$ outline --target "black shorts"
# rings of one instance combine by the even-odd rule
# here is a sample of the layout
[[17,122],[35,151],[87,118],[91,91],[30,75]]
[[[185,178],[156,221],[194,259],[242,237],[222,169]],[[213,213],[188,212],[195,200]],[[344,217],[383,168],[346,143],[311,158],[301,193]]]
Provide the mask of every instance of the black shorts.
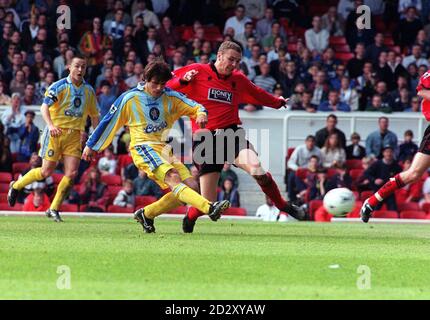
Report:
[[193,162],[199,171],[199,176],[213,172],[221,172],[225,162],[233,164],[240,151],[244,149],[250,149],[255,151],[254,147],[246,138],[246,133],[244,129],[236,126],[231,126],[231,127],[214,131],[207,131],[207,130],[196,132],[193,136]]
[[430,155],[430,124],[425,131],[419,148],[418,152],[420,152],[427,155]]

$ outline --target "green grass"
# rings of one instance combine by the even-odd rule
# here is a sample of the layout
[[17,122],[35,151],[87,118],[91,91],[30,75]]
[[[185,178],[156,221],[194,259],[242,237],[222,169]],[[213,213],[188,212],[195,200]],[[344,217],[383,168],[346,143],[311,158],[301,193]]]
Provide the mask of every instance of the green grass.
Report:
[[[430,299],[430,225],[389,225],[290,223],[279,224],[245,221],[199,221],[194,234],[182,234],[179,219],[159,219],[156,224],[157,234],[143,234],[140,226],[130,219],[98,218],[68,218],[64,224],[56,224],[41,217],[0,217],[0,299],[394,299]],[[57,290],[57,266],[65,265],[71,268],[71,290]],[[359,265],[367,265],[371,271],[371,290],[359,290],[356,284],[360,274],[356,272]],[[341,267],[334,269],[328,267],[337,264]]]

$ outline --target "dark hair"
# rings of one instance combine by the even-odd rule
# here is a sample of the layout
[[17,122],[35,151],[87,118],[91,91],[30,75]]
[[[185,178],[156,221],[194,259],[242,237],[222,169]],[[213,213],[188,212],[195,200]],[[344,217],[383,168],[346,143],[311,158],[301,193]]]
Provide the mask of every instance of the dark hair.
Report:
[[406,136],[412,136],[413,138],[414,134],[413,136],[413,131],[411,130],[406,130],[404,134]]
[[335,119],[336,120],[337,120],[337,116],[335,114],[331,114],[327,116],[326,120],[330,119],[331,118]]
[[102,80],[104,81],[101,81],[100,86],[101,89],[103,86],[108,86],[110,89],[111,85],[110,82],[106,80]]
[[316,139],[314,135],[308,135],[305,140],[306,141],[311,140],[315,141],[315,139]]
[[158,81],[162,83],[166,82],[172,78],[172,74],[169,67],[164,61],[160,59],[156,59],[156,60],[150,63],[145,67],[143,75],[145,81],[150,81],[154,78]]

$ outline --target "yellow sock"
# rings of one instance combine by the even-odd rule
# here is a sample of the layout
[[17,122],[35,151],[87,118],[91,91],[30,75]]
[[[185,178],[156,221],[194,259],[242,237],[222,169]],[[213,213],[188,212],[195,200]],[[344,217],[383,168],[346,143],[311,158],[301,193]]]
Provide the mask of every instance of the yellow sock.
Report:
[[183,202],[192,206],[204,213],[208,215],[210,207],[210,202],[195,191],[189,187],[182,183],[178,185],[172,190],[172,191],[176,198],[182,202]]
[[68,193],[70,189],[73,185],[73,181],[69,177],[65,176],[64,175],[59,184],[54,198],[50,207],[50,209],[56,210],[58,211],[61,205]]
[[178,200],[172,192],[169,192],[157,201],[149,205],[144,208],[144,213],[147,218],[152,219],[163,213],[169,212],[169,211],[178,207],[179,206],[183,205],[183,203]]
[[28,172],[26,174],[13,184],[13,188],[17,190],[21,190],[26,186],[36,181],[44,179],[43,178],[41,169],[40,167],[31,170]]

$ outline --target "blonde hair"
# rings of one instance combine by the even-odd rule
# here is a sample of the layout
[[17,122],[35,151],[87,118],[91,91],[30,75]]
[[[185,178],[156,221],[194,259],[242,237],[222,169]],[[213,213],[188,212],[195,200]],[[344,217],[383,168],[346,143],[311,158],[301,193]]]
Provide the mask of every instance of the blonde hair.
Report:
[[218,52],[224,52],[227,50],[231,49],[238,52],[238,53],[242,54],[242,50],[241,46],[237,43],[232,41],[224,41],[220,46],[218,50]]

